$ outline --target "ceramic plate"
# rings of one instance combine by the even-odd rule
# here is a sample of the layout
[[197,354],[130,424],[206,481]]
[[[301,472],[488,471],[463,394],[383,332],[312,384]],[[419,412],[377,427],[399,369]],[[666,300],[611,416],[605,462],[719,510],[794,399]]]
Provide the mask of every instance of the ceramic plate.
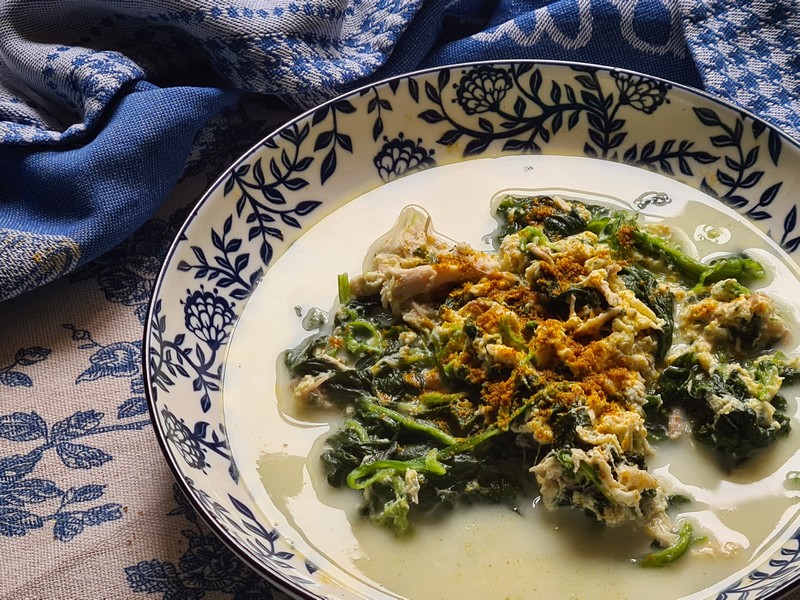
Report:
[[[797,256],[800,239],[795,191],[800,188],[800,151],[796,143],[749,114],[690,89],[631,72],[593,66],[548,62],[498,62],[452,66],[399,77],[354,91],[305,114],[269,136],[233,164],[198,203],[169,252],[154,291],[144,340],[146,388],[157,433],[168,461],[189,498],[219,536],[259,573],[298,598],[390,598],[407,591],[402,579],[421,579],[416,575],[371,576],[369,544],[360,549],[341,512],[315,501],[305,456],[326,425],[293,422],[291,412],[278,409],[275,392],[277,353],[302,339],[301,319],[314,307],[331,307],[336,293],[336,272],[358,270],[369,243],[389,228],[403,206],[414,203],[428,209],[442,233],[478,244],[491,229],[490,197],[505,189],[558,191],[578,197],[617,197],[638,210],[664,215],[694,195],[718,201],[726,215],[753,223],[791,256]],[[693,590],[697,598],[762,598],[782,595],[800,576],[800,518],[789,509],[762,546],[749,548],[745,565]],[[514,566],[513,576],[548,577],[540,565]],[[487,572],[479,562],[462,568],[485,579]],[[692,580],[691,566],[681,565],[681,580]],[[787,462],[791,463],[798,438],[790,438]],[[575,591],[565,581],[564,594]]]

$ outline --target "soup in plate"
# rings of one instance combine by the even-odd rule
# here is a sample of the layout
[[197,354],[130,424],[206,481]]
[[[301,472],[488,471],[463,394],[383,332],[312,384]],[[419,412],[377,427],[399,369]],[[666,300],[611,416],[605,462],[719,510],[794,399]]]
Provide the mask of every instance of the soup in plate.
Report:
[[[572,204],[635,212],[648,227],[672,226],[676,244],[691,259],[708,266],[717,257],[743,255],[763,267],[763,275],[739,284],[772,299],[773,305],[763,322],[778,314],[787,331],[765,334],[745,360],[752,360],[766,351],[781,350],[789,360],[797,348],[796,311],[789,299],[799,297],[795,265],[754,228],[686,186],[632,168],[582,159],[565,159],[585,181],[576,189],[553,186],[546,175],[554,166],[531,158],[476,161],[424,172],[376,190],[346,205],[313,228],[270,269],[246,308],[230,348],[224,387],[226,418],[238,463],[256,500],[311,561],[348,588],[366,597],[551,597],[632,598],[662,590],[665,598],[702,595],[709,586],[735,578],[777,545],[795,516],[795,494],[786,478],[794,469],[796,403],[792,386],[783,386],[784,405],[770,404],[760,421],[766,433],[778,431],[765,447],[745,451],[735,442],[732,460],[720,460],[725,444],[710,428],[691,434],[691,414],[684,421],[665,412],[660,437],[637,422],[625,424],[630,438],[617,437],[618,447],[605,452],[629,457],[613,463],[613,479],[602,479],[609,470],[585,451],[599,446],[597,415],[615,412],[595,397],[573,405],[552,391],[566,387],[568,398],[598,390],[581,387],[546,355],[527,357],[536,339],[539,347],[558,334],[551,320],[572,321],[583,341],[612,334],[615,320],[639,307],[650,319],[630,356],[658,354],[663,319],[639,304],[635,293],[623,294],[630,302],[614,306],[613,296],[599,297],[572,289],[592,271],[559,278],[550,294],[564,296],[546,312],[498,316],[467,336],[471,348],[483,348],[485,354],[471,356],[464,345],[454,348],[465,358],[450,369],[495,355],[518,378],[550,372],[548,402],[506,407],[507,432],[534,438],[524,454],[534,470],[510,503],[456,502],[451,510],[415,515],[411,499],[410,534],[402,535],[361,515],[364,484],[375,472],[361,471],[351,478],[355,486],[330,487],[322,460],[327,441],[352,414],[320,407],[321,402],[299,402],[281,353],[309,335],[300,325],[334,303],[338,273],[361,273],[363,257],[407,204],[419,204],[431,213],[437,229],[452,240],[464,240],[480,255],[497,256],[488,234],[496,227],[489,208],[501,198],[550,198],[572,212]],[[725,277],[705,276],[702,291],[683,286],[693,310],[678,310],[672,349],[658,360],[680,369],[679,355],[702,354],[706,328],[697,322],[716,309],[702,304],[727,303],[740,296],[738,289],[722,289]],[[516,265],[516,275],[541,294],[548,280],[530,264],[562,257],[571,235],[540,238],[540,223],[520,226],[504,259],[510,264],[521,257],[512,254],[522,247],[529,263]],[[659,570],[639,567],[651,543],[670,550],[680,541],[681,523],[691,523],[693,532],[684,557]],[[450,355],[469,318],[475,320],[477,293],[449,299]],[[434,460],[448,467],[446,455],[402,467],[403,486],[421,489],[436,477]],[[623,366],[638,376],[616,382],[622,390],[636,389],[659,379],[648,363],[629,358]],[[590,423],[572,425],[573,439],[553,426],[552,415],[576,408],[588,409]],[[501,404],[472,407],[490,429],[503,421]],[[416,396],[467,393],[469,385],[435,388],[423,381]],[[350,327],[352,348],[378,340],[367,326]],[[450,425],[443,431],[458,441],[481,433],[481,428],[457,431]],[[449,281],[447,291],[479,285],[486,273],[468,281]],[[644,419],[645,405],[628,394],[629,412]],[[620,295],[623,286],[606,290],[595,274],[596,291]],[[617,511],[609,498],[636,498]],[[739,350],[748,350],[753,334],[740,335]],[[538,372],[522,374],[516,366],[527,360]],[[608,487],[623,480],[637,483],[617,491]],[[354,281],[350,291],[356,298],[365,282]],[[684,371],[698,370],[698,363],[684,359]],[[629,267],[610,276],[631,278]],[[436,445],[440,454],[450,441],[443,437]],[[398,462],[415,458],[401,455],[383,459]],[[628,189],[611,193],[623,178]],[[646,455],[646,467],[637,463],[639,454]],[[569,457],[554,452],[568,446]],[[524,415],[522,426],[510,417]]]

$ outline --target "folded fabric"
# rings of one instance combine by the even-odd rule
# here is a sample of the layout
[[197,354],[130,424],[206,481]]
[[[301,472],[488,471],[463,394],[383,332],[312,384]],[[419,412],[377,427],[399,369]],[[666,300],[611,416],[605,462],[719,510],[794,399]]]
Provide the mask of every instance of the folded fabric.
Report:
[[0,3],[0,301],[61,276],[118,244],[158,208],[181,173],[194,137],[201,126],[244,91],[279,94],[304,107],[328,98],[340,86],[365,77],[384,61],[419,3],[402,0],[374,2],[238,2],[222,5],[175,0],[140,2],[115,0],[99,3],[83,0],[27,0]]
[[[483,59],[532,58],[590,62],[632,69],[696,87],[704,85],[797,132],[798,22],[787,1],[744,4],[723,1],[673,0],[232,0],[221,5],[211,0],[152,0],[146,3],[127,0],[8,0],[0,5],[0,301],[57,278],[109,250],[134,231],[161,205],[198,143],[217,144],[214,136],[195,137],[203,125],[247,91],[278,99],[299,110],[366,82],[424,67]],[[764,41],[753,50],[741,51],[730,40]],[[253,131],[252,143],[268,131]],[[747,83],[747,93],[736,87]]]
[[0,179],[2,183],[0,217],[0,294],[5,298],[52,280],[123,241],[136,227],[147,219],[168,194],[182,170],[196,132],[209,117],[236,98],[236,94],[213,88],[178,87],[160,89],[142,80],[132,84],[108,109],[107,120],[84,145],[38,146],[7,145],[0,148]]

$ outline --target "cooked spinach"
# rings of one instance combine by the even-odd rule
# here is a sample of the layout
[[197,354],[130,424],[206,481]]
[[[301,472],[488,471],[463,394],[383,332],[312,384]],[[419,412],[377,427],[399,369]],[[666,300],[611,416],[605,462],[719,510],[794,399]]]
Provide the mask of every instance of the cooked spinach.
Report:
[[550,240],[562,239],[586,230],[587,221],[577,209],[578,203],[564,211],[553,196],[515,196],[509,195],[501,199],[496,208],[495,216],[499,225],[492,237],[497,248],[504,237],[518,232],[527,227],[535,226]]
[[441,505],[451,506],[458,500],[513,504],[522,487],[518,479],[501,468],[504,463],[520,465],[523,459],[519,452],[508,453],[508,444],[491,444],[491,439],[502,433],[495,428],[473,438],[456,439],[432,422],[410,417],[380,405],[377,398],[363,396],[357,402],[355,411],[340,430],[327,440],[327,448],[322,456],[329,484],[335,487],[346,486],[363,492],[362,512],[378,523],[388,526],[398,534],[406,533],[410,511],[430,512]]
[[754,363],[718,362],[709,369],[705,368],[694,353],[685,353],[677,358],[663,372],[658,383],[659,394],[666,404],[682,408],[692,421],[693,433],[698,440],[735,459],[744,459],[770,445],[779,437],[787,435],[790,429],[789,418],[780,411],[780,400],[774,400],[769,388],[775,383],[774,378],[784,369],[795,372],[779,355],[763,358]]
[[[495,241],[507,270],[486,274],[480,253],[438,251],[426,241],[391,245],[400,255],[376,278],[409,277],[396,283],[425,290],[406,313],[392,306],[392,291],[363,293],[343,275],[338,278],[339,303],[329,331],[314,335],[286,354],[285,363],[297,385],[298,398],[345,410],[345,424],[328,438],[322,458],[330,485],[360,491],[362,514],[400,535],[409,531],[416,514],[451,508],[462,502],[516,503],[533,471],[546,504],[578,507],[598,520],[612,523],[666,519],[666,509],[675,502],[646,469],[647,439],[666,440],[674,410],[689,417],[695,438],[734,460],[744,460],[790,431],[785,402],[777,392],[784,381],[800,381],[800,362],[768,349],[773,337],[765,338],[766,321],[762,314],[725,324],[727,333],[700,346],[684,339],[689,350],[676,356],[677,313],[682,307],[709,300],[720,305],[753,298],[744,283],[764,276],[762,265],[747,257],[733,256],[706,263],[694,259],[626,211],[545,196],[506,196],[497,205]],[[669,538],[656,540],[659,549],[641,560],[642,566],[662,566],[676,561],[694,541],[691,524],[684,521]],[[431,295],[430,288],[441,271],[447,284]]]
[[695,539],[693,532],[693,527],[689,521],[684,521],[679,528],[677,539],[673,544],[665,548],[650,553],[643,557],[639,563],[641,567],[650,568],[657,568],[666,566],[673,563],[686,553],[692,543]]
[[635,214],[620,210],[601,213],[587,224],[587,228],[619,249],[624,250],[636,249],[646,256],[662,259],[691,282],[701,288],[709,284],[728,279],[734,279],[741,282],[762,279],[765,274],[763,266],[755,260],[741,256],[733,256],[716,259],[707,264],[693,258],[665,239],[640,227]]
[[662,322],[661,329],[654,332],[658,340],[656,359],[659,363],[663,362],[672,344],[674,329],[674,295],[668,290],[663,288],[650,271],[636,264],[631,264],[622,269],[621,276],[627,287],[634,292],[637,298],[650,308]]

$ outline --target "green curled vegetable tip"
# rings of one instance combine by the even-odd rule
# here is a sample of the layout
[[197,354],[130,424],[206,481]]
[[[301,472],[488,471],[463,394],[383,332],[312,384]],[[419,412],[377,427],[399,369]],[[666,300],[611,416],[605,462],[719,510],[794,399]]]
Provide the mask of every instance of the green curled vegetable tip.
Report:
[[640,566],[647,568],[657,568],[666,566],[675,562],[686,553],[694,539],[693,530],[691,523],[687,521],[683,521],[678,532],[678,537],[675,543],[663,549],[645,555],[639,562]]

